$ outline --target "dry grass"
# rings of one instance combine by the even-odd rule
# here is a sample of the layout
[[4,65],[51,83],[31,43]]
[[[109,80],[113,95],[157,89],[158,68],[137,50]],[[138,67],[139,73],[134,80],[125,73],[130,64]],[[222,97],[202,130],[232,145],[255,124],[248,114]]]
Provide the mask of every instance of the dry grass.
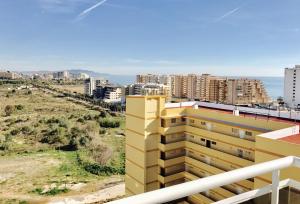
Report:
[[82,85],[51,85],[55,88],[65,91],[70,91],[71,93],[75,93],[74,92],[83,94],[84,92],[84,85],[80,84]]
[[[29,95],[27,90],[17,90],[13,92],[14,87],[10,86],[0,86],[0,141],[4,139],[6,134],[10,134],[12,130],[27,126],[36,132],[28,135],[20,133],[13,137],[11,144],[11,151],[7,153],[0,150],[0,203],[18,203],[25,200],[31,203],[43,203],[56,197],[43,196],[30,192],[37,188],[44,188],[51,185],[74,184],[82,183],[86,185],[78,190],[73,190],[63,195],[58,195],[58,197],[67,196],[80,195],[99,191],[112,181],[123,181],[123,176],[104,177],[93,175],[87,172],[78,165],[76,156],[76,152],[66,152],[54,150],[45,144],[41,144],[37,139],[42,135],[42,131],[50,127],[46,124],[38,122],[53,117],[65,119],[69,129],[73,127],[80,127],[88,130],[93,139],[93,143],[98,144],[106,144],[113,149],[112,155],[118,157],[117,152],[124,144],[124,138],[115,136],[116,132],[122,129],[109,129],[106,134],[99,135],[99,124],[95,121],[78,122],[78,119],[88,114],[99,114],[99,112],[88,109],[84,106],[68,101],[64,98],[57,97],[39,90],[34,90]],[[11,116],[5,116],[4,110],[7,105],[22,105],[24,109],[20,110],[15,109]]]

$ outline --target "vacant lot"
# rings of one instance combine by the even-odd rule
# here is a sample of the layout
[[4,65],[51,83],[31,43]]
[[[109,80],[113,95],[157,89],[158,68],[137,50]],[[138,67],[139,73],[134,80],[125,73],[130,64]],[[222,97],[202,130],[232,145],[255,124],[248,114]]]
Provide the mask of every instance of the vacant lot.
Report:
[[78,84],[80,85],[52,85],[54,88],[59,89],[63,91],[65,91],[69,92],[74,93],[74,92],[83,94],[84,92],[84,85],[82,84]]
[[[3,85],[0,88],[0,203],[43,203],[58,200],[67,197],[95,195],[104,188],[118,185],[117,189],[121,189],[123,180],[124,166],[124,117],[112,117],[108,113],[91,110],[81,105],[68,101],[63,97],[47,94],[39,90],[17,90],[15,86]],[[120,196],[123,192],[113,194]]]

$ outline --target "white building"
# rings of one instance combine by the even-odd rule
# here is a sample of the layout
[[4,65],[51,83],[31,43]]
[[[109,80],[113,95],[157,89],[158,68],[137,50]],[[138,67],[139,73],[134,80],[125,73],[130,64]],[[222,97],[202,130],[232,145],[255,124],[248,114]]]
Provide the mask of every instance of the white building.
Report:
[[300,107],[300,65],[296,65],[295,68],[286,68],[285,70],[284,89],[284,101],[289,107],[294,108]]
[[84,94],[91,96],[93,95],[93,92],[96,88],[96,86],[94,78],[91,77],[91,78],[86,79],[84,82]]
[[54,72],[53,75],[53,79],[60,80],[68,80],[70,77],[70,73],[67,71],[60,71],[58,72]]
[[108,90],[105,92],[105,96],[104,101],[108,103],[115,102],[121,102],[122,90],[120,87],[114,87],[110,90]]
[[150,83],[145,84],[141,83],[137,83],[135,84],[128,85],[124,87],[123,86],[122,95],[122,101],[124,101],[126,100],[126,96],[131,95],[163,95],[167,97],[167,101],[171,99],[171,93],[170,86],[162,84]]

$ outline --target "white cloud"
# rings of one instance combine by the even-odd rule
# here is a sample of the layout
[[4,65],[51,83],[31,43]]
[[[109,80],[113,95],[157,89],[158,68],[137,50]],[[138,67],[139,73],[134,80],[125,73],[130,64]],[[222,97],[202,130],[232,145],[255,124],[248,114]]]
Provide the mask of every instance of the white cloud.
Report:
[[223,15],[217,18],[214,22],[216,23],[221,21],[230,16],[239,11],[242,7],[240,7],[242,6],[238,7],[227,12]]
[[83,11],[77,16],[77,20],[79,20],[85,17],[86,16],[92,11],[97,8],[101,6],[107,1],[109,0],[101,0],[101,1],[88,8]]

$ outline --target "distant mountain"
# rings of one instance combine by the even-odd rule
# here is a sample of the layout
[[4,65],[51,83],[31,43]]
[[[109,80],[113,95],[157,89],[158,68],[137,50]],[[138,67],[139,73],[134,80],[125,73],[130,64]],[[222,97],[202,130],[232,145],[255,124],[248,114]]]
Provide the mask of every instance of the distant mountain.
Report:
[[72,69],[67,71],[71,72],[70,73],[74,74],[85,73],[92,77],[96,77],[94,78],[100,77],[104,78],[115,84],[123,85],[130,84],[134,83],[135,81],[135,76],[133,75],[118,75],[105,73],[101,73],[88,70],[82,69]]

